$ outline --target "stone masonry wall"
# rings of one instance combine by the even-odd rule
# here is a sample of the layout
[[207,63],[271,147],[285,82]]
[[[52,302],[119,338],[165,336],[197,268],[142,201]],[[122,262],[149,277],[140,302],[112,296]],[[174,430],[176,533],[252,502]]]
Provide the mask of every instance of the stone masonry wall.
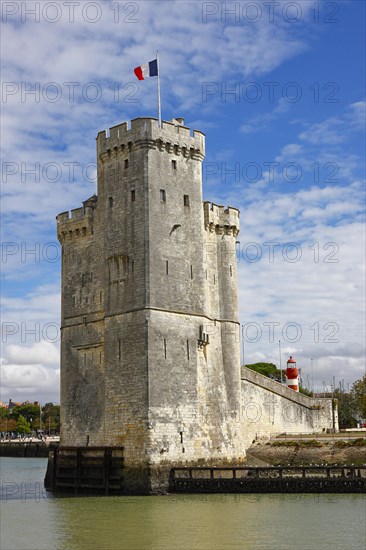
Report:
[[242,392],[241,411],[242,434],[244,447],[248,448],[254,439],[261,437],[269,437],[274,434],[285,433],[317,433],[327,430],[338,430],[338,424],[336,410],[333,420],[333,408],[332,399],[315,399],[307,397],[249,369],[242,367],[242,375],[241,388]]

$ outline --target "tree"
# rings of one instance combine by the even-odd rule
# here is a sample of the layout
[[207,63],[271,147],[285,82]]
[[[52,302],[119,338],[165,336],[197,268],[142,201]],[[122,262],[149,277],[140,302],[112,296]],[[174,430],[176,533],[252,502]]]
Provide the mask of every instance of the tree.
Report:
[[0,407],[0,419],[3,419],[10,418],[10,413],[9,409],[4,407]]
[[37,403],[37,405],[29,403],[27,403],[14,407],[11,411],[12,416],[17,420],[21,414],[31,425],[33,428],[33,422],[39,417],[40,413],[40,407]]
[[24,416],[21,415],[20,414],[16,423],[16,431],[21,434],[26,434],[30,433],[30,422],[28,422]]
[[8,433],[11,432],[15,432],[16,430],[16,422],[14,419],[8,418],[1,418],[0,421],[0,432]]
[[42,409],[42,421],[44,429],[46,430],[50,428],[53,431],[60,431],[60,405],[54,405],[51,401],[50,403],[46,403]]
[[312,397],[313,396],[313,392],[305,388],[300,385],[299,386],[299,392],[309,397]]
[[[277,369],[276,365],[272,363],[259,362],[254,364],[246,364],[245,367],[255,371],[261,374],[279,382],[281,381],[281,370]],[[282,371],[283,380],[285,380],[285,371]]]
[[353,393],[345,393],[337,389],[334,392],[334,396],[338,401],[338,408],[339,426],[341,429],[346,428],[350,428],[357,427],[358,416],[357,407],[357,403],[355,397]]
[[[278,382],[281,382],[281,370],[277,368],[275,364],[271,363],[260,362],[258,363],[245,365],[245,367],[255,371],[269,378]],[[308,396],[312,398],[312,392],[306,389],[299,385],[299,392]],[[286,381],[286,371],[282,369],[282,381]]]
[[356,403],[357,411],[360,417],[366,420],[366,373],[361,379],[356,381],[353,385],[351,390],[354,396]]
[[[25,403],[14,407],[10,410],[7,408],[0,408],[0,425],[5,426],[5,420],[7,420],[9,425],[10,420],[17,422],[17,421],[21,415],[30,425],[30,430],[38,430],[41,428],[46,431],[49,429],[55,432],[60,432],[60,405],[56,405],[51,402],[47,402],[42,408],[38,403]],[[0,431],[6,431],[4,426],[4,430],[0,428]],[[9,428],[8,431],[16,431]]]

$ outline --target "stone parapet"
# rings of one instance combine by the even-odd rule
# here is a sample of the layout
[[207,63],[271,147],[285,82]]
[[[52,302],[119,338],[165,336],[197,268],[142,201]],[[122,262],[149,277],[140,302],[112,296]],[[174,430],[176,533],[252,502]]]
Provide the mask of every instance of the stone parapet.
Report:
[[239,210],[233,207],[226,207],[219,205],[217,205],[208,201],[203,202],[204,210],[204,219],[205,229],[214,232],[221,234],[231,234],[236,237],[240,229],[240,225],[239,218],[240,214]]
[[243,366],[241,368],[241,379],[248,381],[269,391],[305,407],[309,409],[316,410],[323,408],[327,408],[329,404],[332,400],[328,398],[312,398],[293,390],[282,384],[256,372]]
[[201,131],[194,130],[192,135],[190,129],[174,118],[169,122],[163,120],[160,128],[156,118],[136,118],[131,121],[131,126],[126,122],[110,128],[108,137],[105,130],[98,133],[97,140],[97,152],[100,159],[105,155],[110,155],[121,150],[130,150],[134,147],[157,147],[168,152],[173,152],[187,157],[196,158],[203,160],[205,153],[205,136]]
[[97,203],[97,198],[95,195],[84,202],[82,207],[63,212],[56,216],[57,226],[57,234],[58,238],[61,243],[74,238],[74,237],[89,236],[93,233],[93,223],[94,209]]

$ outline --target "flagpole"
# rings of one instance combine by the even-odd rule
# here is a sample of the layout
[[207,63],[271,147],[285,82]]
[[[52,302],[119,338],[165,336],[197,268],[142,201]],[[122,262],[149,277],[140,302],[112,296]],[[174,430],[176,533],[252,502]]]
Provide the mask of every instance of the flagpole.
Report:
[[281,342],[279,339],[279,357],[280,371],[280,375],[281,385],[283,382],[282,365],[281,356]]
[[161,108],[160,89],[160,71],[159,60],[159,56],[158,49],[156,55],[157,62],[158,78],[158,82],[157,86],[158,90],[158,114],[159,126],[161,129]]

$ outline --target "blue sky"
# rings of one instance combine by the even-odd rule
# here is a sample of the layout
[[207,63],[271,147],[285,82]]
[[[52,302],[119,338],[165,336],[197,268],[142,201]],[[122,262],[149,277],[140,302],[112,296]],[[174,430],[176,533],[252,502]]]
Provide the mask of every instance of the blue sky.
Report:
[[81,2],[73,7],[69,2],[1,2],[2,112],[2,399],[59,401],[59,365],[60,253],[56,238],[55,215],[78,206],[95,191],[95,137],[99,131],[139,116],[156,116],[156,79],[138,82],[132,68],[154,58],[157,48],[160,54],[163,120],[183,116],[187,126],[206,132],[206,157],[203,170],[205,200],[238,207],[242,213],[238,250],[239,299],[245,362],[268,361],[279,363],[279,340],[283,367],[290,353],[299,361],[305,386],[311,385],[311,358],[315,387],[319,390],[344,382],[345,389],[365,373],[364,327],[365,234],[364,230],[365,30],[365,3],[360,1],[318,2],[304,0],[268,2]]

